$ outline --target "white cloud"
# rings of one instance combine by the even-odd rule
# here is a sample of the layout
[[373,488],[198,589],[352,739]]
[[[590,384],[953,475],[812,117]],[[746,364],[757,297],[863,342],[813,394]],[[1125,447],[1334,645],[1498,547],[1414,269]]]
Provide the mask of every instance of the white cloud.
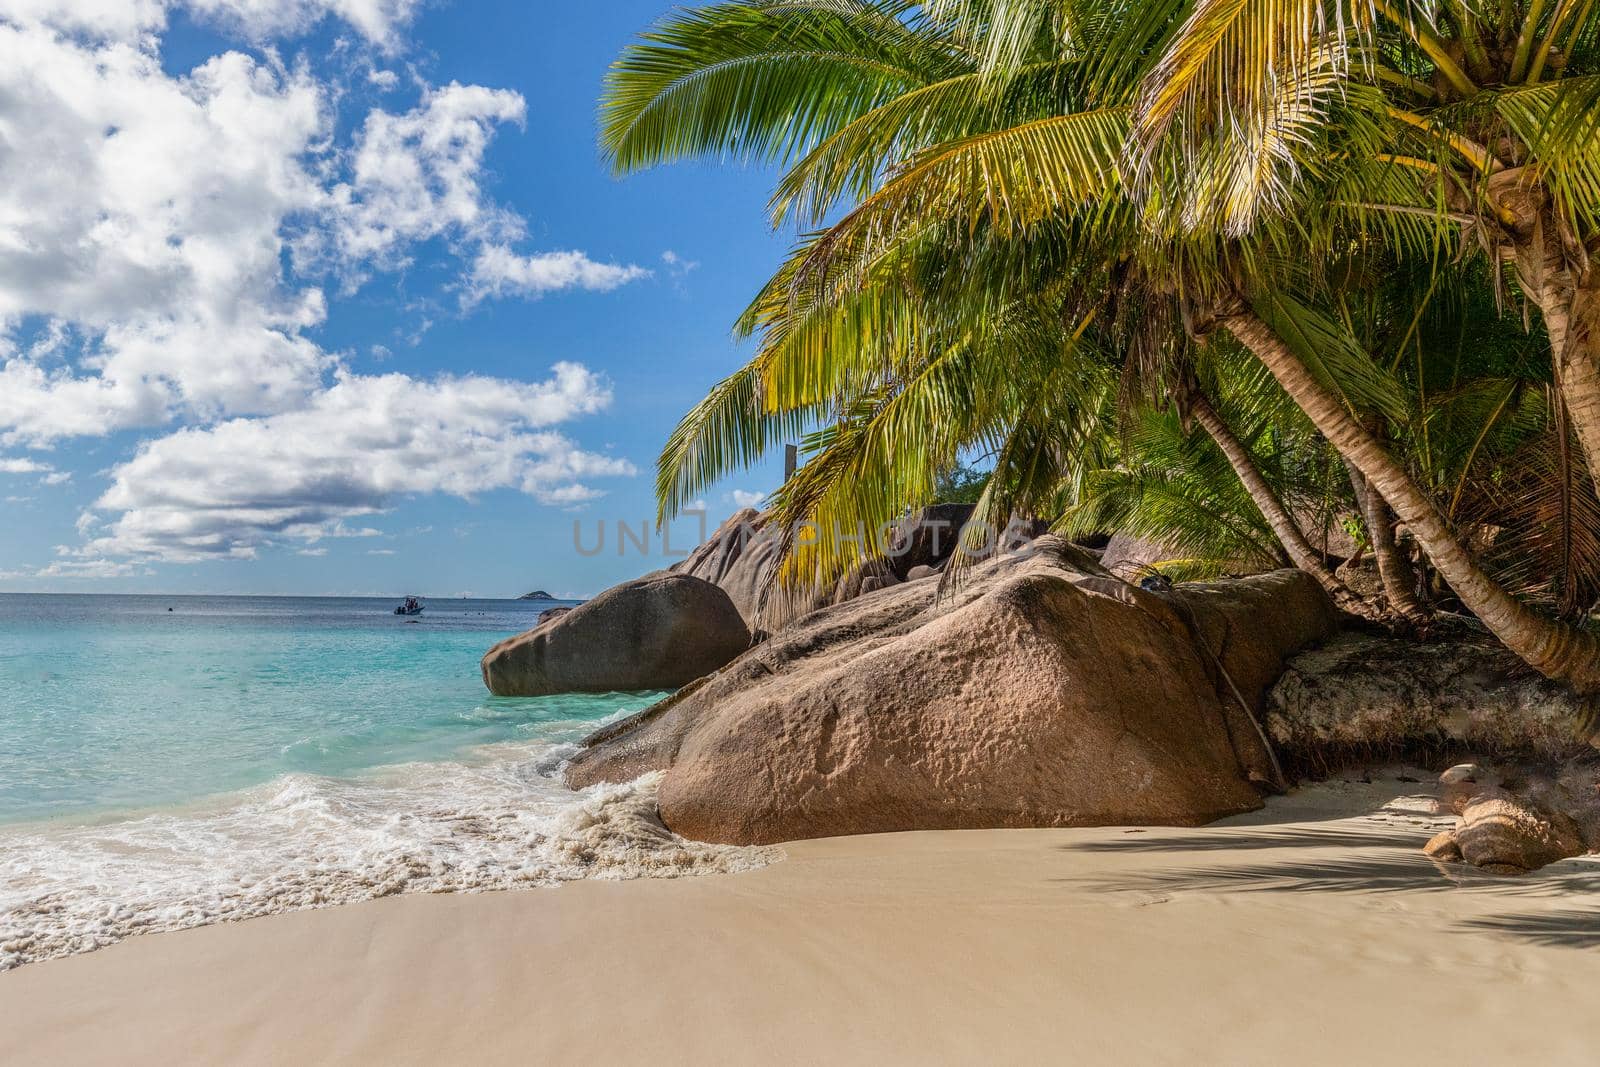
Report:
[[327,555],[328,549],[324,547],[308,548],[299,549],[296,554],[308,557],[322,557]]
[[114,470],[112,487],[95,503],[95,515],[113,516],[74,556],[81,558],[131,558],[171,561],[253,557],[261,547],[282,541],[312,543],[324,537],[377,533],[345,526],[346,522],[386,511],[410,494],[442,493],[463,497],[500,489],[521,491],[545,502],[563,504],[595,494],[581,479],[635,474],[626,461],[585,452],[547,426],[602,409],[611,397],[603,381],[578,364],[562,363],[545,382],[534,384],[473,377],[419,381],[403,375],[345,376],[303,410],[182,430],[142,446],[135,457]]
[[[421,0],[0,0],[0,450],[135,430],[160,430],[111,473],[111,485],[79,524],[84,543],[34,576],[116,576],[137,561],[249,556],[266,544],[379,534],[355,520],[392,509],[414,494],[515,490],[561,506],[598,495],[584,480],[634,472],[626,462],[585,452],[549,427],[604,406],[609,390],[578,364],[561,363],[549,381],[537,384],[472,377],[359,376],[315,339],[328,314],[330,278],[345,296],[374,273],[405,268],[425,241],[460,275],[442,291],[462,293],[464,309],[481,295],[534,296],[564,288],[610,289],[650,273],[637,266],[596,262],[580,251],[519,252],[529,225],[487,193],[486,155],[501,126],[523,123],[528,105],[518,92],[460,83],[432,87],[368,65],[372,86],[417,94],[415,106],[340,116],[351,95],[307,60],[285,62],[272,47],[218,54],[183,74],[163,61],[161,34],[177,9],[259,46],[336,18],[381,50],[397,50]],[[0,474],[32,474],[55,486],[73,475],[24,456],[0,457]],[[406,316],[438,312],[437,299],[406,304]],[[395,337],[425,331],[414,320],[395,324]]]
[[0,19],[20,26],[47,26],[100,39],[137,42],[141,37],[164,26],[169,5],[165,0],[5,0],[0,9]]
[[688,260],[670,249],[662,252],[661,259],[673,277],[681,277],[697,269],[700,265],[698,261]]
[[103,560],[90,560],[84,561],[58,560],[40,568],[0,571],[0,580],[69,578],[74,579],[100,579],[152,574],[149,568],[141,564]]
[[341,19],[357,30],[367,40],[381,47],[392,48],[398,44],[398,31],[415,16],[419,0],[185,0],[187,6],[199,16],[258,40],[303,34],[327,17]]
[[371,43],[387,48],[397,46],[399,30],[415,16],[419,0],[5,0],[0,7],[0,19],[24,25],[41,25],[102,39],[134,43],[165,26],[170,11],[184,7],[199,19],[257,41],[303,34],[327,17],[343,20]]
[[[216,57],[183,78],[168,77],[155,55],[124,45],[87,46],[42,29],[0,25],[0,127],[5,129],[7,151],[0,155],[0,324],[45,319],[58,340],[38,351],[11,350],[0,367],[0,441],[42,442],[159,423],[181,409],[200,415],[276,410],[298,403],[315,387],[331,361],[299,333],[323,317],[323,298],[316,288],[291,289],[280,276],[284,219],[315,206],[321,193],[300,159],[325,132],[325,93],[307,75],[265,65],[235,52]],[[82,340],[75,368],[59,352],[69,334]]]
[[758,507],[766,498],[767,494],[761,492],[733,489],[726,494],[726,500],[739,508]]
[[338,255],[347,267],[368,263],[390,268],[404,265],[406,248],[412,243],[448,234],[481,241],[519,236],[525,225],[519,217],[487,201],[480,184],[483,156],[499,123],[522,123],[527,105],[519,93],[454,83],[428,92],[416,108],[400,114],[371,110],[358,134],[352,155],[350,179],[332,190],[333,238]]
[[370,556],[393,556],[397,554],[395,549],[370,549],[366,554]]
[[610,291],[624,284],[650,276],[650,271],[639,266],[596,262],[580,251],[545,252],[526,256],[518,255],[506,246],[490,244],[481,248],[472,268],[464,298],[469,305],[489,296],[515,295],[537,297],[557,290],[577,288],[599,291]]

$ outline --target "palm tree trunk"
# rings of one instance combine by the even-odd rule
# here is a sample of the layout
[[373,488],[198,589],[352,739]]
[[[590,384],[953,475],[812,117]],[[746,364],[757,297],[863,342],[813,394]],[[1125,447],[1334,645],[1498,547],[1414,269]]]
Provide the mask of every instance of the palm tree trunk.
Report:
[[1391,609],[1411,624],[1419,624],[1426,620],[1426,612],[1415,596],[1414,574],[1409,560],[1400,550],[1393,531],[1394,516],[1388,504],[1380,494],[1372,491],[1361,471],[1346,459],[1346,465],[1364,523],[1368,530],[1369,544],[1384,593]]
[[1244,307],[1221,317],[1218,322],[1261,361],[1329,442],[1363,474],[1371,488],[1394,508],[1440,573],[1464,603],[1512,652],[1549,678],[1566,683],[1582,694],[1600,693],[1600,637],[1539,615],[1511,596],[1482,569],[1450,529],[1434,503],[1401,466],[1313,374],[1267,323]]
[[1428,615],[1415,595],[1415,576],[1410,561],[1400,549],[1394,534],[1394,516],[1387,502],[1381,494],[1369,491],[1364,514],[1374,558],[1385,595],[1392,609],[1411,623],[1422,623]]
[[1519,281],[1526,295],[1539,306],[1551,345],[1554,374],[1589,470],[1600,488],[1600,293],[1593,282],[1567,260],[1555,230],[1557,224],[1552,214],[1545,212],[1543,224],[1535,229],[1531,238],[1514,244],[1515,260]]
[[1333,574],[1260,471],[1253,457],[1200,389],[1190,389],[1186,397],[1190,412],[1225,456],[1246,490],[1268,523],[1293,564],[1314,577],[1341,607],[1351,608],[1359,601]]

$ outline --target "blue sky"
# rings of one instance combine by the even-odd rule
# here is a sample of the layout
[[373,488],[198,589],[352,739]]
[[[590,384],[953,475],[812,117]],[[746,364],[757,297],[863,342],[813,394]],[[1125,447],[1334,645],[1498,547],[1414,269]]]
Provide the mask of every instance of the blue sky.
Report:
[[[655,451],[681,415],[744,356],[728,327],[794,236],[770,231],[762,213],[771,175],[735,167],[683,165],[614,180],[595,147],[595,104],[605,68],[630,38],[667,10],[663,0],[593,5],[447,0],[0,0],[0,198],[0,591],[513,594],[537,587],[580,597],[664,562],[617,555],[614,524],[651,518]],[[751,471],[705,496],[713,520],[779,479],[774,467]],[[584,556],[573,549],[574,523],[608,526],[605,552]]]

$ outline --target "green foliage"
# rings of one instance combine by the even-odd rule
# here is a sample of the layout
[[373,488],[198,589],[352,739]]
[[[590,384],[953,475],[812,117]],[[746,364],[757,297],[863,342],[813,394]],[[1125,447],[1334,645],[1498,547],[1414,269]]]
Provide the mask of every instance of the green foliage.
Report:
[[[1509,585],[1572,610],[1600,584],[1593,495],[1552,400],[1547,341],[1500,270],[1505,209],[1490,176],[1535,162],[1565,239],[1594,246],[1600,205],[1600,4],[1309,3],[1304,0],[766,0],[677,10],[625,51],[606,78],[601,147],[619,172],[691,157],[781,164],[771,217],[811,227],[737,323],[758,352],[685,417],[660,457],[657,485],[662,517],[780,444],[802,439],[806,462],[772,502],[784,523],[814,523],[825,535],[787,545],[786,583],[824,586],[879,548],[874,534],[909,508],[960,492],[992,527],[1015,515],[1052,517],[1070,532],[1125,530],[1181,547],[1192,574],[1278,562],[1282,551],[1221,451],[1188,425],[1186,404],[1196,388],[1212,399],[1274,491],[1313,527],[1348,521],[1354,498],[1343,467],[1269,375],[1214,328],[1217,317],[1247,306],[1391,449],[1464,532],[1496,531],[1484,558]],[[960,463],[972,454],[994,459],[981,483]],[[827,530],[866,530],[864,539],[833,540]]]
[[947,503],[977,503],[986,487],[993,472],[958,462],[952,467],[940,472],[935,480],[934,497],[936,501]]

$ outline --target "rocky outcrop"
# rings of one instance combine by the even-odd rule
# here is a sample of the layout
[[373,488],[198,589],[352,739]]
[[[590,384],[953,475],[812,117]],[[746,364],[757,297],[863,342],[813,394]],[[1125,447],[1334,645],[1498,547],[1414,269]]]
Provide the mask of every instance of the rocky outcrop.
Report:
[[1336,762],[1342,753],[1367,756],[1463,747],[1483,755],[1518,754],[1563,760],[1587,748],[1574,734],[1573,725],[1585,717],[1583,703],[1568,690],[1535,674],[1500,645],[1475,641],[1423,643],[1350,633],[1293,659],[1271,693],[1265,722],[1273,741],[1291,754]]
[[770,583],[772,572],[778,561],[777,544],[774,538],[763,535],[765,516],[753,508],[744,508],[729,517],[714,534],[700,545],[686,558],[670,568],[672,572],[692,576],[716,585],[727,594],[752,633],[757,631],[763,592]]
[[898,580],[907,580],[914,567],[941,567],[955,551],[963,527],[976,509],[972,503],[942,503],[925,506],[900,523],[890,538],[887,555],[889,564]]
[[767,525],[768,515],[747,507],[729,517],[710,537],[670,570],[712,582],[727,592],[753,634],[764,638],[764,622],[786,622],[818,607],[842,603],[909,579],[911,572],[928,573],[943,566],[956,549],[961,529],[974,512],[971,504],[932,504],[911,514],[889,534],[885,555],[864,562],[820,594],[786,598],[779,593],[768,618],[763,616],[764,600],[778,562],[778,542]]
[[1424,853],[1441,862],[1462,862],[1497,874],[1521,874],[1594,849],[1600,842],[1600,803],[1596,803],[1594,769],[1570,768],[1565,775],[1527,777],[1490,771],[1476,765],[1457,765],[1440,776],[1440,809],[1459,815],[1456,826],[1433,837],[1424,847]]
[[496,696],[527,696],[576,691],[594,692],[676,688],[719,669],[749,647],[751,637],[737,609],[724,591],[708,582],[687,575],[660,572],[615,587],[576,608],[540,622],[534,629],[493,646],[481,661],[484,682]]
[[1119,533],[1113,535],[1101,551],[1100,559],[1103,566],[1119,578],[1135,582],[1150,568],[1162,562],[1182,555],[1169,547],[1126,534]]
[[980,564],[958,592],[940,601],[936,582],[912,581],[812,613],[712,676],[591,737],[567,770],[573,787],[663,770],[658,804],[673,831],[703,841],[759,843],[828,835],[934,828],[1051,826],[1138,823],[1194,824],[1259,806],[1248,776],[1266,774],[1265,754],[1240,704],[1257,705],[1283,656],[1332,632],[1334,609],[1312,580],[1296,571],[1154,595],[1111,578],[1086,552],[1047,536],[1032,551]]

